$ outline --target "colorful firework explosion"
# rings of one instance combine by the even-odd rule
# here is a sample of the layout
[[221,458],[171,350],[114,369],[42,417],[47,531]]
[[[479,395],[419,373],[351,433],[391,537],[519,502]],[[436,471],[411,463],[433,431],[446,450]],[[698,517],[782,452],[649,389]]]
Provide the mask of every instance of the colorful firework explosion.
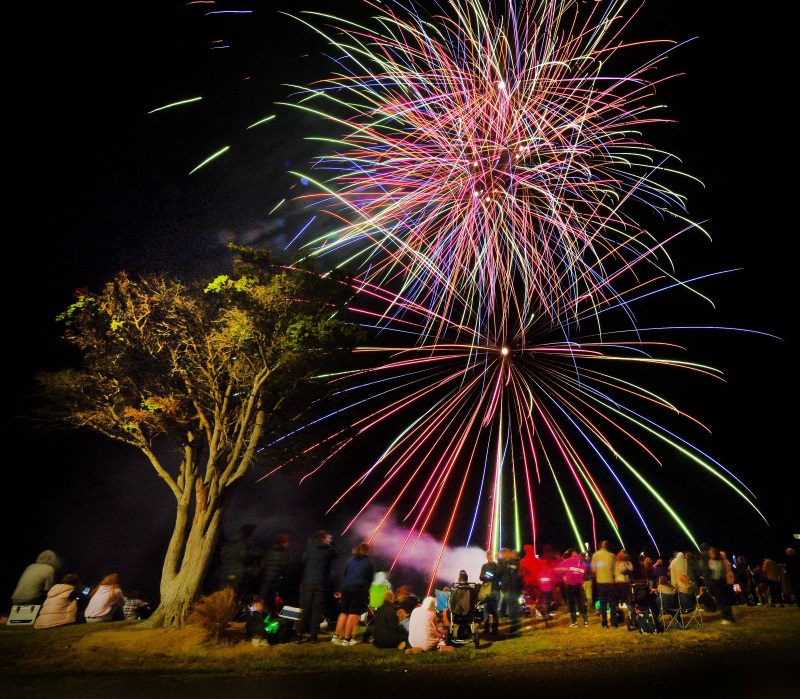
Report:
[[[674,157],[644,141],[642,133],[665,121],[653,103],[657,84],[670,77],[657,72],[676,42],[625,42],[635,12],[624,16],[625,1],[581,3],[571,0],[494,3],[464,0],[446,12],[425,15],[415,3],[375,4],[374,28],[313,12],[301,21],[327,38],[336,56],[336,75],[301,89],[293,105],[339,126],[342,137],[329,140],[311,175],[301,173],[318,187],[308,206],[326,210],[339,222],[323,237],[309,241],[304,249],[353,275],[362,311],[381,342],[361,352],[390,357],[363,371],[330,379],[335,383],[348,382],[347,394],[366,396],[347,405],[365,411],[351,428],[309,448],[328,450],[317,470],[364,433],[380,428],[395,433],[379,458],[359,475],[333,506],[361,487],[371,488],[363,508],[380,499],[392,503],[386,514],[411,523],[409,541],[445,511],[444,546],[469,518],[467,539],[495,549],[512,537],[519,549],[531,532],[535,544],[546,483],[561,505],[570,540],[597,540],[599,523],[624,541],[609,491],[616,490],[658,548],[640,495],[648,495],[696,547],[690,528],[648,477],[651,465],[662,466],[661,447],[714,474],[755,508],[745,486],[718,462],[679,436],[668,420],[656,422],[653,413],[693,420],[641,379],[639,369],[679,368],[718,377],[717,370],[675,357],[676,343],[650,339],[655,330],[639,327],[633,304],[672,289],[698,293],[675,275],[666,247],[675,239],[703,228],[688,218],[684,198],[667,184],[676,177],[689,177],[671,168]],[[656,54],[632,69],[610,72],[646,48]],[[397,332],[400,345],[382,342]]]

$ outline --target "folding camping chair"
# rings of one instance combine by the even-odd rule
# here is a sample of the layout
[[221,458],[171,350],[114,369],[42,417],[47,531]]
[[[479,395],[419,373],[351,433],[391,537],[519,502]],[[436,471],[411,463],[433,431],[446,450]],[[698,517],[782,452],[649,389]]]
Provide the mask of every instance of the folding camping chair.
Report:
[[683,628],[677,592],[669,593],[658,591],[657,596],[659,603],[659,621],[664,631],[674,628]]
[[695,624],[703,628],[703,622],[702,609],[698,601],[697,595],[693,592],[686,593],[678,592],[679,611],[682,628],[687,629],[691,624]]

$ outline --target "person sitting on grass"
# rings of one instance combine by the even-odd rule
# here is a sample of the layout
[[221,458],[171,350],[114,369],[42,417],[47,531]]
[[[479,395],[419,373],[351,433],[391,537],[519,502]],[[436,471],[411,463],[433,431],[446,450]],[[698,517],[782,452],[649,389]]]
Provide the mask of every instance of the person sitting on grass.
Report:
[[115,572],[104,577],[99,584],[90,591],[90,598],[84,613],[86,621],[90,623],[103,622],[124,621],[123,607],[125,602],[125,598],[119,583],[119,577]]
[[401,625],[398,613],[400,611],[395,601],[394,591],[388,590],[384,593],[382,605],[376,609],[371,625],[373,643],[374,647],[387,649],[392,648],[405,649],[408,644],[408,631]]
[[445,644],[445,633],[443,628],[439,625],[436,610],[436,597],[426,596],[420,606],[414,609],[411,614],[409,626],[409,636],[408,641],[411,646],[405,653],[417,653],[427,651],[451,651],[455,649]]
[[85,622],[84,613],[85,608],[88,603],[88,594],[83,591],[83,584],[77,574],[69,573],[64,575],[61,581],[50,588],[41,610],[34,623],[35,629],[49,628],[69,624]]

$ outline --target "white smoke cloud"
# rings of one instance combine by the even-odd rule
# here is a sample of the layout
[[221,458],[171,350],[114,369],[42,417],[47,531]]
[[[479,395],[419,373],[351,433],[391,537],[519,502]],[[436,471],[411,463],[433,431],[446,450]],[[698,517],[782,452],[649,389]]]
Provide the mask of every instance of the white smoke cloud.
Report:
[[[437,586],[449,585],[456,581],[460,570],[466,570],[470,582],[476,582],[482,565],[486,560],[485,550],[478,546],[460,547],[443,546],[442,542],[426,532],[421,533],[398,525],[389,517],[381,525],[381,521],[386,514],[387,508],[375,505],[364,512],[353,525],[353,531],[364,540],[371,539],[371,555],[388,558],[391,562],[397,558],[396,566],[413,570],[428,580],[435,574]],[[380,528],[376,534],[376,529],[380,524]]]

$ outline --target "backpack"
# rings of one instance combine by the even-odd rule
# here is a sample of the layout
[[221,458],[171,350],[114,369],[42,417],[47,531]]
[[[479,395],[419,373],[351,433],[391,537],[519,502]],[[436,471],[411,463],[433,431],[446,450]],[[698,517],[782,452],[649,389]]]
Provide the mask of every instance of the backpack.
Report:
[[654,634],[657,632],[657,628],[654,616],[652,614],[648,609],[637,614],[636,619],[636,624],[640,633],[643,634]]

